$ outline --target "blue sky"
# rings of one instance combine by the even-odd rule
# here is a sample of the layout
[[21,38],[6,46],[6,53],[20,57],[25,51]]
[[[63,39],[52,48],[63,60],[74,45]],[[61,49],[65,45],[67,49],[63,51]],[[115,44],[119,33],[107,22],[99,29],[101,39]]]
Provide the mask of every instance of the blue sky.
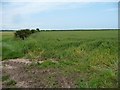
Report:
[[49,29],[92,29],[111,28],[118,28],[118,3],[116,2],[58,2],[47,2],[49,3],[41,2],[4,2],[2,3],[0,3],[1,4],[2,4],[2,29],[17,29],[28,28],[33,29],[31,28]]

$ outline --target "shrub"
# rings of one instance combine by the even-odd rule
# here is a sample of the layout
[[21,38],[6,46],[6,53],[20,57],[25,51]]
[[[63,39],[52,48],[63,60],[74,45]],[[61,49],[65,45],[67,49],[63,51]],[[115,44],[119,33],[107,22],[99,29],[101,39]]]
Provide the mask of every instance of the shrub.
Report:
[[39,28],[35,29],[39,32],[40,32]]
[[31,33],[35,33],[37,31],[33,29],[32,28]]
[[23,30],[19,30],[15,32],[15,37],[21,38],[23,40],[29,36],[33,33],[37,32],[38,31],[40,30],[38,29],[34,30],[33,28],[32,30],[26,29],[21,29]]
[[28,29],[24,29],[26,30],[20,30],[15,32],[15,37],[18,37],[22,39],[23,40],[31,34],[31,31]]

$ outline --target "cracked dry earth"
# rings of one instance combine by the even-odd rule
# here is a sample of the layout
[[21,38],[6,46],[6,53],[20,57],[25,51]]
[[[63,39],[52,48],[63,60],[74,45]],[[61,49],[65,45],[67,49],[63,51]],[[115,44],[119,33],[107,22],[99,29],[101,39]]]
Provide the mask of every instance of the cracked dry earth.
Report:
[[[13,59],[6,61],[2,61],[2,76],[7,75],[8,75],[11,77],[9,78],[13,80],[17,83],[14,86],[14,87],[19,88],[70,88],[75,87],[75,86],[72,81],[73,80],[69,78],[64,76],[60,71],[60,70],[52,68],[47,69],[43,69],[36,67],[31,67],[29,66],[33,63],[32,62],[26,59]],[[4,88],[8,87],[12,87],[6,84],[2,83],[2,87]],[[42,64],[42,61],[41,62]]]

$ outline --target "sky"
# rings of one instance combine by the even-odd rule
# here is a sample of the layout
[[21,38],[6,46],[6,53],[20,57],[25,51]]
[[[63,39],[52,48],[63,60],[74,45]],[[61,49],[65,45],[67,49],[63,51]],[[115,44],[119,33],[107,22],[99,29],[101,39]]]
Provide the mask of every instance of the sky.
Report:
[[63,2],[41,2],[23,1],[19,2],[15,1],[5,0],[5,1],[0,3],[0,12],[0,29],[5,29],[9,30],[14,29],[23,29],[27,28],[32,29],[38,28],[43,29],[115,29],[113,28],[117,29],[118,27],[118,2],[77,2],[67,2],[69,1]]

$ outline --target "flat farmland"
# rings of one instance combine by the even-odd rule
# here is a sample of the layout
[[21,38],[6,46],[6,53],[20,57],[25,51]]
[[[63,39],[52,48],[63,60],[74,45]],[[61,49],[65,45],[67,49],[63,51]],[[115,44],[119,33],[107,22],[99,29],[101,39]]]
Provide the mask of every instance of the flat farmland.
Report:
[[[114,88],[118,86],[118,35],[118,31],[116,30],[94,31],[90,30],[92,31],[47,31],[34,33],[24,40],[19,39],[14,37],[14,32],[2,32],[2,38],[0,43],[2,43],[2,61],[4,66],[4,64],[9,66],[13,69],[8,69],[5,65],[3,68],[3,86],[6,87],[33,87],[54,88],[54,87],[61,88],[69,88],[73,87],[73,88],[77,87],[78,88],[104,88],[102,87],[110,88]],[[16,64],[10,60],[20,61],[21,60],[25,61],[25,60],[30,62],[30,64]],[[14,66],[18,68],[16,68],[12,67]],[[19,77],[16,75],[19,74]],[[23,83],[24,82],[23,86],[21,83]],[[7,78],[8,80],[5,79]]]

